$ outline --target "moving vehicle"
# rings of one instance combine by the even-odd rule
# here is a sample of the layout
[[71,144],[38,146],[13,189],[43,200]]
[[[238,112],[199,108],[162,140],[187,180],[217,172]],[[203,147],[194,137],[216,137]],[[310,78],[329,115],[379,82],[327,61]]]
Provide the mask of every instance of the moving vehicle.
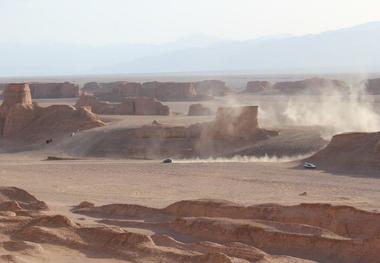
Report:
[[316,169],[317,167],[315,164],[307,162],[304,163],[304,168],[307,169]]

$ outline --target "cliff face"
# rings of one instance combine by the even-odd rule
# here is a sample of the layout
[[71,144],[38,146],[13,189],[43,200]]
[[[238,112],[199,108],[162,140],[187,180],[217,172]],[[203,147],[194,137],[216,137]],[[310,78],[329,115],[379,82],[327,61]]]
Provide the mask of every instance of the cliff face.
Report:
[[1,134],[4,139],[31,142],[35,142],[53,136],[58,136],[67,135],[78,130],[88,129],[105,125],[98,119],[96,115],[86,109],[82,108],[78,109],[67,105],[55,105],[44,108],[33,103],[31,96],[30,89],[28,84],[10,84],[4,91],[4,99],[3,103],[0,107],[1,123]]
[[138,93],[142,86],[141,84],[136,82],[120,81],[116,81],[114,82],[103,83],[93,82],[89,82],[84,85],[82,89],[82,91],[99,96],[105,95],[109,95],[111,96],[112,94],[126,97],[127,96],[138,96],[139,93]]
[[142,89],[142,85],[140,83],[130,82],[118,82],[120,83],[115,83],[115,84],[111,86],[111,91],[115,96],[124,97],[136,97],[140,95],[140,90]]
[[119,82],[101,83],[92,82],[84,84],[83,90],[93,94],[101,100],[104,100],[116,102],[121,102],[126,97],[144,97],[155,98],[162,101],[188,101],[202,99],[208,99],[211,97],[201,94],[204,93],[221,93],[220,88],[211,85],[217,85],[210,83],[199,90],[203,92],[199,93],[193,83],[187,82],[146,82],[142,84],[134,82],[117,81]]
[[98,114],[115,115],[170,115],[170,110],[168,106],[164,105],[155,99],[147,97],[127,97],[123,99],[121,103],[111,103],[107,102],[99,101],[95,96],[91,95],[82,94],[76,104],[77,107],[91,107],[92,111]]
[[139,97],[135,98],[126,98],[124,102],[124,103],[133,105],[135,115],[168,115],[170,114],[170,110],[168,106],[164,105],[160,102],[153,98],[143,97]]
[[66,82],[62,83],[32,83],[30,84],[30,88],[31,94],[34,99],[43,98],[74,98],[79,96],[79,86],[75,84],[69,82]]
[[189,100],[194,99],[197,95],[197,93],[193,83],[166,82],[147,82],[143,84],[143,88],[140,95],[142,96],[153,97],[163,101],[178,100]]
[[9,84],[5,89],[3,93],[3,103],[1,106],[1,112],[4,117],[5,117],[12,108],[17,105],[24,107],[32,106],[32,99],[29,86],[28,84]]

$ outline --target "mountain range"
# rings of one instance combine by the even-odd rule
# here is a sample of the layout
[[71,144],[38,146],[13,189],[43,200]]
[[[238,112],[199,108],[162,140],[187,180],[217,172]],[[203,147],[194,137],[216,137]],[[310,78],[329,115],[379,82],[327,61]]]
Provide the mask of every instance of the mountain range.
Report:
[[321,72],[325,73],[334,72],[371,72],[380,71],[380,49],[377,44],[380,37],[380,22],[372,22],[353,27],[320,33],[300,36],[291,36],[287,35],[267,37],[244,41],[232,41],[201,35],[180,39],[174,42],[157,45],[149,44],[136,44],[114,45],[99,47],[53,44],[37,44],[33,45],[11,44],[0,44],[0,76],[19,75],[51,75],[74,74],[106,74],[184,72],[249,71],[260,73],[312,73]]

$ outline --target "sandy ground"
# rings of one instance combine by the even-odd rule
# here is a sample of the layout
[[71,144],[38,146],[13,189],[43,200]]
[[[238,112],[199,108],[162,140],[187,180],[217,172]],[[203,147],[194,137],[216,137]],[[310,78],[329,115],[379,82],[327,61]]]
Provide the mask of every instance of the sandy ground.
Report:
[[[57,211],[68,211],[71,206],[85,200],[98,204],[117,203],[133,203],[157,207],[162,207],[179,200],[205,198],[223,199],[245,204],[273,203],[290,204],[305,202],[323,202],[352,205],[356,207],[371,210],[380,210],[380,180],[373,178],[347,176],[294,168],[294,163],[187,163],[175,163],[171,165],[162,164],[158,161],[122,161],[100,160],[72,161],[59,161],[21,160],[1,160],[0,184],[4,186],[18,186],[30,192],[45,201]],[[304,192],[308,192],[307,196],[298,196]]]
[[[158,161],[131,161],[95,159],[91,160],[59,161],[42,161],[38,152],[33,158],[19,154],[0,156],[0,186],[16,186],[26,190],[46,202],[50,209],[49,214],[62,214],[85,227],[95,227],[99,225],[105,225],[109,227],[120,226],[128,232],[151,236],[168,231],[149,227],[150,217],[134,221],[117,221],[107,218],[107,214],[102,215],[103,221],[96,217],[73,213],[71,209],[82,201],[90,201],[98,205],[121,203],[122,204],[137,204],[157,208],[163,208],[177,201],[197,199],[219,199],[232,201],[243,205],[270,204],[296,205],[302,203],[327,203],[335,205],[347,205],[373,212],[380,212],[380,180],[375,178],[332,174],[295,168],[296,163],[240,162],[203,163],[199,162],[190,162],[163,164]],[[92,250],[88,252],[59,245],[47,240],[40,244],[43,251],[32,255],[15,251],[10,261],[5,257],[3,262],[133,262],[168,262],[155,259],[147,261],[120,259],[101,250],[96,253]],[[174,233],[168,232],[173,237],[183,242],[199,242],[206,239],[188,239]],[[313,261],[281,258],[271,262],[315,262]],[[228,224],[246,224],[251,221],[231,220]],[[0,255],[8,255],[9,251],[0,250]],[[155,241],[162,245],[171,247],[171,241],[167,244]],[[219,262],[202,260],[197,262]],[[259,227],[265,227],[259,222]],[[306,191],[307,195],[300,195]],[[307,255],[304,259],[310,259]]]

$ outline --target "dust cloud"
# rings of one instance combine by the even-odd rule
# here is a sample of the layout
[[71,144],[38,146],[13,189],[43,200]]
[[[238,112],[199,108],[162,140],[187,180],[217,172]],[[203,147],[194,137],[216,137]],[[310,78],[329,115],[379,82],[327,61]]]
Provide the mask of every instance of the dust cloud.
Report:
[[367,94],[364,83],[359,84],[352,84],[345,90],[329,87],[325,89],[317,95],[304,93],[300,95],[286,97],[285,101],[272,105],[263,105],[260,109],[259,116],[261,121],[267,125],[281,127],[285,125],[290,126],[316,126],[321,127],[321,136],[325,139],[329,139],[336,134],[348,132],[374,132],[380,130],[380,116],[375,112],[374,101],[374,97]]
[[311,154],[306,155],[284,156],[281,157],[265,155],[261,157],[249,156],[236,156],[229,158],[208,158],[200,159],[202,158],[186,159],[182,159],[174,160],[173,159],[174,163],[225,163],[229,162],[230,163],[239,163],[260,162],[275,163],[279,163],[295,161],[309,157]]

